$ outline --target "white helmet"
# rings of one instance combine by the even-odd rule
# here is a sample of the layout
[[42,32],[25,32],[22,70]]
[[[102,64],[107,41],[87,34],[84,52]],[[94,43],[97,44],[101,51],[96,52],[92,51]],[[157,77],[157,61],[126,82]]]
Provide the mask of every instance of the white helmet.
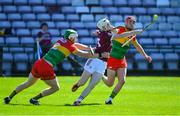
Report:
[[97,23],[97,27],[101,30],[106,31],[111,30],[112,26],[110,22],[107,18],[102,18],[104,19],[100,19]]

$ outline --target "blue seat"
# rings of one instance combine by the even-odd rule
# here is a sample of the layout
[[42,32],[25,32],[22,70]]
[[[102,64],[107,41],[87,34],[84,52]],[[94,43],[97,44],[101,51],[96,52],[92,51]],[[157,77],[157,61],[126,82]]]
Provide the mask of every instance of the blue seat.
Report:
[[171,0],[170,3],[171,7],[174,7],[172,8],[176,7],[180,7],[180,1],[178,0]]
[[101,7],[91,7],[90,12],[92,13],[99,14],[104,13],[104,9]]
[[160,53],[164,54],[169,53],[173,53],[175,51],[173,49],[169,48],[162,48],[158,50],[160,51]]
[[79,21],[80,19],[78,14],[67,14],[66,16],[66,20],[69,21]]
[[70,25],[67,21],[65,22],[58,22],[56,23],[56,27],[59,29],[67,29],[71,26]]
[[40,30],[42,29],[32,29],[32,36],[35,37],[37,36],[38,32],[42,31]]
[[89,13],[90,9],[89,11],[89,7],[83,6],[78,6],[80,7],[76,7],[76,13]]
[[104,7],[109,6],[113,6],[113,1],[111,0],[100,0],[100,5],[102,6],[106,6]]
[[8,5],[10,6],[4,6],[3,8],[5,13],[16,13],[17,11],[16,6],[12,6]]
[[3,59],[2,66],[2,70],[4,73],[4,75],[8,75],[6,76],[11,75],[12,71],[11,73],[12,69],[12,67],[13,57],[11,53],[3,53],[3,56],[2,61]]
[[55,28],[55,23],[51,21],[47,21],[46,23],[48,24],[48,28],[51,28],[49,29],[54,28]]
[[[62,37],[53,37],[51,41],[52,44],[54,44]],[[60,34],[62,34],[61,31]]]
[[31,7],[29,6],[18,6],[18,12],[23,13],[31,13]]
[[3,53],[8,53],[9,51],[9,47],[3,47]]
[[115,14],[119,13],[118,10],[118,8],[110,6],[111,7],[104,7],[104,12],[107,14]]
[[84,22],[85,28],[88,29],[96,29],[97,28],[96,23],[97,22]]
[[176,13],[175,9],[171,8],[161,8],[162,12],[163,10],[162,14],[165,15],[175,15],[175,11]]
[[143,16],[139,16],[138,18],[139,22],[143,23],[147,23],[152,21],[152,20],[151,16],[145,15]]
[[80,0],[73,0],[72,2],[72,6],[84,6],[86,4],[84,2],[86,1]]
[[20,40],[21,45],[24,46],[33,46],[35,42],[34,38],[30,37],[22,37]]
[[153,45],[153,40],[150,38],[141,38],[139,41],[139,43],[143,45],[143,46],[146,45]]
[[6,40],[6,45],[9,46],[18,46],[19,44],[20,43],[18,38],[16,37],[7,37]]
[[166,16],[158,16],[158,21],[156,22],[159,22],[163,23],[164,22],[165,24],[166,20]]
[[180,39],[178,38],[170,38],[169,40],[169,44],[175,46],[175,45],[178,46],[180,45]]
[[128,7],[120,7],[119,10],[120,15],[121,14],[126,14],[124,15],[128,14],[132,14],[132,8]]
[[132,7],[142,6],[141,0],[129,0],[128,2],[128,6],[134,6]]
[[79,39],[79,42],[86,45],[93,45],[94,43],[94,38],[90,37],[83,37]]
[[82,37],[88,37],[90,35],[88,30],[82,29],[78,29],[77,31],[79,36]]
[[134,61],[129,59],[128,60],[128,65],[127,69],[130,70],[134,70]]
[[22,19],[25,21],[31,21],[36,20],[36,18],[35,14],[31,13],[27,13],[29,14],[24,14],[22,15]]
[[145,31],[139,36],[145,38],[149,37],[149,32],[147,31]]
[[51,15],[47,14],[43,13],[45,14],[39,14],[37,15],[37,19],[41,21],[49,21],[50,20],[50,16]]
[[21,20],[21,15],[17,13],[11,13],[13,14],[8,14],[8,20],[12,21]]
[[179,59],[177,54],[175,53],[166,53],[165,56],[165,58],[167,65],[168,70],[178,70],[178,63]]
[[128,5],[126,0],[121,1],[123,0],[114,0],[114,6],[127,6]]
[[27,24],[27,28],[33,29],[36,28],[40,28],[40,22],[36,21],[28,21]]
[[42,0],[30,0],[29,3],[31,5],[41,5],[42,4]]
[[113,14],[109,16],[110,21],[113,22],[122,22],[123,20],[122,15],[113,15]]
[[176,31],[180,31],[180,23],[174,23],[173,26],[173,30]]
[[95,17],[95,21],[98,21],[103,18],[107,17],[107,18],[109,17],[105,14],[97,14]]
[[170,5],[169,0],[157,0],[156,6],[157,5],[159,7],[168,7]]
[[167,31],[172,29],[172,25],[169,23],[159,23],[159,30],[163,31]]
[[71,71],[73,67],[72,66],[70,62],[66,61],[65,60],[62,64],[62,68],[66,71]]
[[[147,31],[149,31],[152,30],[150,31],[154,30],[158,30],[159,26],[159,25],[160,24],[156,23],[154,24],[147,29]],[[145,23],[144,26],[145,27],[150,23]],[[144,33],[144,32],[143,31],[143,33]]]
[[12,62],[13,60],[13,58],[12,53],[3,53],[3,60],[2,58],[3,62]]
[[163,70],[164,68],[164,63],[163,65],[164,61],[164,57],[163,54],[159,53],[152,53],[151,56],[153,60],[152,65],[153,70]]
[[61,10],[63,14],[64,13],[67,14],[71,14],[75,13],[75,9],[76,11],[75,7],[67,6],[63,6]]
[[92,14],[82,14],[81,17],[81,21],[86,22],[94,21],[94,18]]
[[147,11],[146,12],[146,8],[142,8],[138,7],[139,8],[133,8],[133,13],[136,15],[145,15]]
[[57,0],[57,4],[59,5],[66,6],[71,5],[71,2],[73,1],[69,0]]
[[116,22],[114,25],[115,27],[120,26],[125,26],[125,23],[123,22]]
[[137,63],[137,69],[142,70],[148,70],[148,63],[141,54],[137,53],[135,55],[136,65]]
[[14,0],[1,0],[0,3],[0,4],[5,5],[12,5]]
[[26,0],[15,0],[14,3],[16,5],[25,5],[29,2]]
[[164,31],[163,33],[164,37],[170,38],[173,37],[177,37],[179,32],[173,31]]
[[146,7],[156,7],[156,1],[154,0],[148,1],[150,0],[142,0],[142,5]]
[[[147,13],[151,15],[155,14],[159,14],[157,15],[161,14],[161,9],[159,8],[147,8]],[[148,0],[146,0],[146,1],[147,1]],[[151,2],[151,1],[150,0],[150,2]]]
[[42,1],[44,5],[49,5],[47,6],[52,5],[56,5],[56,0],[44,0]]
[[78,29],[83,29],[85,27],[84,23],[80,22],[72,22],[70,25],[71,28]]
[[60,35],[58,34],[60,34],[58,29],[49,29],[49,31],[53,37],[56,37]]
[[142,29],[143,28],[143,24],[141,22],[137,22],[136,24],[135,22],[135,28]]
[[64,14],[52,14],[52,20],[55,21],[64,21],[65,19],[65,18]]
[[9,49],[10,53],[23,53],[24,52],[24,48],[20,47],[10,47]]
[[100,0],[86,0],[86,5],[91,6],[95,6],[100,4],[99,1]]
[[5,38],[4,37],[0,37],[0,46],[6,45],[5,44]]
[[24,21],[13,21],[12,23],[12,27],[17,29],[18,27],[18,29],[21,28],[26,28],[26,25]]
[[32,9],[33,9],[33,13],[46,13],[46,8],[43,6],[33,6]]
[[170,23],[180,23],[180,17],[178,16],[168,16],[167,18],[167,22]]
[[19,36],[30,36],[31,34],[29,30],[27,29],[17,29],[16,33],[18,37]]
[[15,62],[27,62],[28,61],[28,57],[26,53],[15,53],[13,57]]
[[158,38],[154,39],[154,44],[158,46],[167,45],[168,45],[168,40],[165,38]]
[[151,38],[156,37],[161,37],[165,34],[160,31],[156,30],[154,30],[150,31],[152,30],[148,31],[149,37],[153,37]]
[[5,13],[0,13],[0,21],[2,20],[6,21],[4,20],[7,20],[7,17]]

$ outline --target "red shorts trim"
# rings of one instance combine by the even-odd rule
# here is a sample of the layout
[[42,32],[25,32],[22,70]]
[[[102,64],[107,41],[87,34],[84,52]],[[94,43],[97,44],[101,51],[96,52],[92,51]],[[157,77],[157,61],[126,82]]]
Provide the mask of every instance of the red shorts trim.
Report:
[[125,58],[123,59],[117,59],[110,56],[110,58],[108,58],[107,65],[108,68],[113,70],[117,70],[119,68],[127,68],[127,62]]
[[31,72],[33,76],[33,77],[37,78],[41,78],[41,80],[51,80],[55,78],[56,76],[54,72],[53,67],[49,64],[43,59],[40,59],[36,61],[33,66]]

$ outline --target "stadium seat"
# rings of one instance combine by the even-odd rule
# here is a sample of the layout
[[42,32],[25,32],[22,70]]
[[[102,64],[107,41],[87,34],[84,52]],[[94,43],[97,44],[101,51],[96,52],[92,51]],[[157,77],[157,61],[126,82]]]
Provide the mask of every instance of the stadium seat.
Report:
[[28,21],[27,24],[27,28],[34,29],[40,28],[40,22],[36,21]]
[[85,27],[84,23],[80,22],[72,22],[70,25],[71,28],[76,29],[83,29]]
[[119,13],[118,10],[118,8],[110,6],[111,7],[104,7],[104,12],[107,14],[115,14]]
[[8,53],[9,51],[9,47],[3,47],[3,53]]
[[167,31],[172,29],[172,25],[169,23],[159,23],[159,30],[163,31]]
[[12,67],[12,65],[13,57],[11,53],[3,53],[3,55],[2,62],[3,60],[2,65],[2,71],[3,71],[5,76],[7,76],[11,75],[12,71],[11,73]]
[[132,14],[132,8],[128,7],[120,7],[119,10],[120,15],[121,14],[126,14],[124,15],[131,14]]
[[128,6],[130,6],[134,7],[141,6],[142,5],[141,0],[128,0]]
[[46,13],[46,8],[43,6],[34,6],[32,7],[33,13]]
[[14,0],[14,4],[17,5],[26,5],[28,2],[28,0]]
[[81,21],[86,22],[94,21],[94,18],[92,14],[82,14],[81,17]]
[[72,70],[73,67],[72,66],[70,62],[66,61],[65,60],[62,64],[62,68],[66,71],[68,71]]
[[163,36],[168,38],[173,37],[177,37],[179,32],[168,30],[170,31],[165,31],[163,32]]
[[12,5],[14,0],[1,0],[0,3],[0,4],[5,5]]
[[58,29],[49,29],[49,31],[53,37],[56,37],[60,35],[58,34],[60,34]]
[[167,65],[168,70],[178,70],[178,63],[179,59],[177,54],[175,53],[167,53],[166,55],[165,53],[165,58]]
[[10,6],[4,6],[3,8],[5,13],[16,13],[17,11],[17,10],[16,6],[12,6],[8,5]]
[[84,22],[85,28],[88,29],[96,29],[97,28],[96,23],[97,22]]
[[100,0],[100,5],[105,7],[108,6],[113,6],[113,1],[111,0]]
[[128,4],[126,0],[121,1],[123,0],[114,0],[114,6],[119,6],[117,7],[122,6],[127,6]]
[[17,29],[22,28],[26,28],[26,25],[24,21],[13,21],[12,23],[12,27],[16,29],[19,28]]
[[22,37],[20,40],[21,45],[24,46],[34,46],[35,42],[34,38],[35,39],[36,38],[28,37]]
[[[147,31],[158,30],[159,26],[159,25],[160,24],[156,23],[154,24],[147,29]],[[143,27],[145,27],[150,23],[145,23]],[[144,33],[144,32],[143,31],[143,33]]]
[[166,20],[166,16],[164,16],[160,15],[159,17],[158,15],[158,21],[156,22],[160,22],[163,23],[164,22],[165,24]]
[[81,7],[76,7],[76,13],[89,13],[90,12],[89,7],[83,6],[79,6]]
[[6,45],[9,46],[19,46],[19,42],[20,44],[18,37],[7,37],[6,40]]
[[149,45],[153,45],[153,40],[150,38],[141,38],[139,41],[140,44],[144,46]]
[[24,14],[22,15],[22,19],[25,21],[32,21],[36,20],[36,18],[35,14],[31,13],[27,13],[29,14]]
[[57,22],[56,25],[57,28],[60,29],[68,29],[70,26],[71,25],[67,22]]
[[123,22],[116,22],[114,25],[115,27],[120,26],[125,26],[125,23]]
[[180,31],[180,22],[178,23],[173,23],[173,30],[176,31]]
[[142,0],[142,2],[143,6],[148,7],[156,7],[156,1],[154,0],[148,1],[150,0]]
[[180,17],[178,16],[168,16],[167,18],[167,22],[170,23],[180,23]]
[[[160,48],[159,51],[160,53],[164,54],[169,53],[173,53],[175,51],[171,48],[168,49],[164,48],[165,49]],[[171,47],[171,46],[170,45],[170,47]]]
[[161,13],[164,15],[174,15],[176,11],[174,10],[176,9],[170,8],[163,8],[160,10],[164,11]]
[[0,21],[4,21],[7,20],[7,17],[5,13],[0,13]]
[[58,0],[44,0],[41,2],[45,5],[52,6],[52,5],[56,5],[56,1]]
[[158,30],[150,30],[149,32],[148,30],[149,37],[153,37],[151,38],[156,37],[161,37],[165,34]]
[[32,36],[35,37],[36,37],[39,31],[41,31],[41,29],[32,29]]
[[11,21],[21,20],[21,15],[17,13],[11,13],[13,14],[8,14],[8,20]]
[[29,6],[18,6],[18,12],[21,13],[31,13],[32,11],[31,12],[31,7]]
[[137,69],[142,70],[148,70],[148,63],[147,62],[141,54],[137,53],[135,55],[136,65],[137,63]]
[[77,31],[79,36],[82,37],[88,37],[90,35],[88,30],[84,29],[78,29]]
[[55,28],[55,23],[52,21],[47,21],[46,23],[48,24],[48,28],[51,29],[51,28]]
[[86,5],[91,6],[95,6],[99,5],[99,0],[86,0]]
[[75,9],[76,11],[75,7],[67,6],[63,6],[61,9],[62,13],[67,14],[74,14],[76,12]]
[[94,38],[90,37],[83,37],[79,39],[79,42],[86,45],[93,45],[95,41],[94,42]]
[[138,22],[144,23],[148,23],[152,21],[152,20],[151,16],[145,15],[141,16],[138,17]]
[[107,18],[109,17],[105,14],[97,14],[95,17],[95,21],[99,21],[100,19],[104,18],[108,17]]
[[72,21],[79,21],[80,19],[78,14],[67,14],[66,16],[66,20],[71,22]]
[[57,0],[57,5],[65,6],[69,6],[70,5],[72,1],[70,0]]
[[154,40],[154,44],[158,46],[168,45],[168,40],[165,38],[157,38],[155,39]]
[[134,15],[145,15],[147,11],[146,12],[146,8],[138,7],[137,8],[133,8],[133,11]]
[[141,22],[137,22],[136,24],[135,22],[135,28],[142,29],[143,28],[143,24]]
[[30,0],[29,3],[31,5],[41,5],[42,4],[42,0]]
[[128,68],[127,66],[128,70],[133,70],[134,68],[134,64],[133,60],[129,59],[127,60],[128,64]]
[[161,14],[161,9],[159,8],[147,8],[147,13],[150,15],[159,14],[157,15]]
[[64,14],[52,14],[52,20],[55,21],[64,21],[65,19],[65,18]]
[[39,14],[37,15],[37,19],[41,21],[49,21],[50,19],[50,15],[45,13],[43,14]]
[[180,0],[170,0],[170,3],[171,7],[174,7],[172,8],[176,7],[180,7]]
[[30,36],[31,34],[29,30],[27,29],[17,29],[16,34],[18,36]]
[[10,53],[23,53],[24,52],[24,48],[20,47],[10,47],[9,49]]
[[104,9],[101,7],[91,7],[90,12],[92,13],[99,14],[103,14],[104,13]]
[[180,39],[178,38],[170,38],[169,40],[169,44],[175,46],[179,46],[180,44]]
[[157,5],[159,7],[168,7],[170,3],[169,4],[169,0],[157,0],[156,6]]
[[72,6],[84,6],[85,2],[84,4],[85,1],[81,0],[73,0],[72,2]]
[[153,53],[149,56],[151,56],[153,60],[152,65],[153,70],[163,70],[164,64],[164,58],[163,54],[159,53]]
[[4,37],[0,37],[0,47],[4,45],[5,45],[5,38]]

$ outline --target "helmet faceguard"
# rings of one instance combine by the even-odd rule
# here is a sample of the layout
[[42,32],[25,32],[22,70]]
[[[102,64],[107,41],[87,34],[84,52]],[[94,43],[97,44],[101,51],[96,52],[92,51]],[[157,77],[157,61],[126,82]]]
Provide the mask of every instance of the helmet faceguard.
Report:
[[69,29],[65,31],[64,36],[65,39],[69,39],[73,37],[76,38],[78,37],[78,33],[74,30],[73,29]]
[[134,29],[134,26],[136,22],[136,18],[133,16],[128,16],[127,18],[126,16],[125,23],[126,27],[131,30]]
[[108,31],[112,29],[112,26],[110,22],[107,18],[104,18],[102,19],[97,22],[97,26],[100,30],[104,31]]

